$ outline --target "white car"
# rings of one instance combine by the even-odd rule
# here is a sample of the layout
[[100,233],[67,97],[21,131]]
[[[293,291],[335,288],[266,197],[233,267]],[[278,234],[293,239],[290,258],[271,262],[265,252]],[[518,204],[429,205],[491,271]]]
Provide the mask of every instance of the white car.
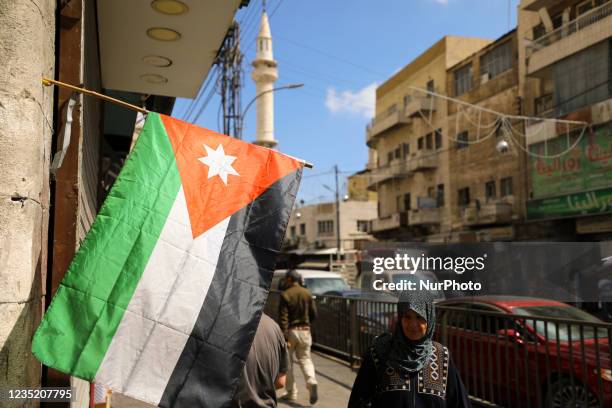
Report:
[[[308,288],[312,295],[321,295],[330,292],[341,292],[350,290],[349,286],[341,275],[337,273],[323,270],[295,269],[302,276],[302,283],[304,287]],[[284,277],[287,271],[286,269],[275,270],[272,281],[271,290],[283,290]]]

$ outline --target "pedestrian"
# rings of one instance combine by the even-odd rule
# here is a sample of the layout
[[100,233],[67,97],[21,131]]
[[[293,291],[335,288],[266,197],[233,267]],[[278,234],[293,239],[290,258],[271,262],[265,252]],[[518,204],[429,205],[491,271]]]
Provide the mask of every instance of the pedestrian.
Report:
[[309,393],[309,404],[315,404],[318,399],[317,381],[315,375],[315,370],[310,353],[312,338],[309,325],[316,319],[316,309],[313,298],[309,291],[300,284],[302,276],[294,269],[289,269],[285,276],[286,289],[282,292],[280,302],[280,313],[281,327],[288,343],[289,353],[289,368],[286,385],[287,392],[281,399],[292,401],[297,400],[297,388],[293,371],[295,358],[303,373]]
[[432,340],[435,326],[435,313],[432,294],[428,291],[402,292],[398,301],[398,320],[393,333],[385,333],[375,338],[372,345],[364,356],[361,366],[353,386],[348,406],[352,408],[365,407],[408,408],[443,407],[470,407],[467,393],[446,347]]
[[276,390],[284,387],[285,383],[288,364],[287,359],[287,346],[282,332],[277,323],[266,314],[263,313],[239,380],[239,385],[231,405],[234,408],[277,407]]

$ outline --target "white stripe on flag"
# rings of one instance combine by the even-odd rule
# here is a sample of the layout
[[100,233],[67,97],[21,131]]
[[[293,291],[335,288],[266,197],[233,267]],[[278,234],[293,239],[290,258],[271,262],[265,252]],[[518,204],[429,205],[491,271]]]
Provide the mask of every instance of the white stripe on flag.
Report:
[[230,218],[230,216],[193,241],[184,193],[182,186],[132,298],[107,351],[94,381],[107,385],[113,390],[157,405],[198,317],[213,277]]

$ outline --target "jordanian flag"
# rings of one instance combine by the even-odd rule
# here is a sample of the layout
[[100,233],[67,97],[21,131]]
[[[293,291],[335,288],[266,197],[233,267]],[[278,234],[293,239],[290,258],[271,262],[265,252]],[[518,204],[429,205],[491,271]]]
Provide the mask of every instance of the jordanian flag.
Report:
[[80,247],[33,339],[32,353],[45,365],[86,380],[107,385],[113,390],[162,407],[221,407],[231,399],[266,301],[277,254],[280,248],[302,174],[303,162],[277,152],[219,134],[163,115],[149,113],[145,127],[86,238]]

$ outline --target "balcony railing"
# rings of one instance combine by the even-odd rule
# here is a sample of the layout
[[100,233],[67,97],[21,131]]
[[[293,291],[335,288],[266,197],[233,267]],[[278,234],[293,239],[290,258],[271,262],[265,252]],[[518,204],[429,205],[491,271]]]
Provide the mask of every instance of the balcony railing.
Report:
[[408,222],[407,223],[408,217],[406,212],[399,212],[387,217],[372,220],[372,231],[373,233],[396,229],[407,226]]
[[440,208],[419,208],[410,212],[409,219],[409,225],[412,226],[429,225],[433,225],[440,224],[441,215],[440,212]]
[[399,178],[412,175],[409,169],[409,162],[404,159],[394,159],[389,164],[375,168],[370,171],[367,186],[369,190],[376,191],[376,186],[377,184],[393,178]]
[[463,220],[466,225],[470,226],[492,224],[500,224],[509,223],[512,221],[513,207],[510,202],[497,200],[489,202],[485,202],[485,200],[479,200],[480,203],[463,209]]
[[529,47],[530,53],[535,52],[577,32],[612,15],[612,2],[608,2],[596,8],[595,8],[564,25],[536,39],[534,39]]
[[414,172],[435,169],[438,165],[438,156],[435,150],[431,149],[423,149],[417,151],[409,160],[408,171]]
[[370,147],[374,139],[382,133],[397,126],[410,124],[413,119],[406,117],[403,109],[399,109],[391,112],[380,115],[373,119],[366,127],[366,142]]
[[431,112],[435,112],[436,108],[436,103],[435,99],[430,96],[425,96],[423,97],[415,97],[410,99],[405,108],[405,113],[407,117],[417,117],[421,114],[428,114]]

